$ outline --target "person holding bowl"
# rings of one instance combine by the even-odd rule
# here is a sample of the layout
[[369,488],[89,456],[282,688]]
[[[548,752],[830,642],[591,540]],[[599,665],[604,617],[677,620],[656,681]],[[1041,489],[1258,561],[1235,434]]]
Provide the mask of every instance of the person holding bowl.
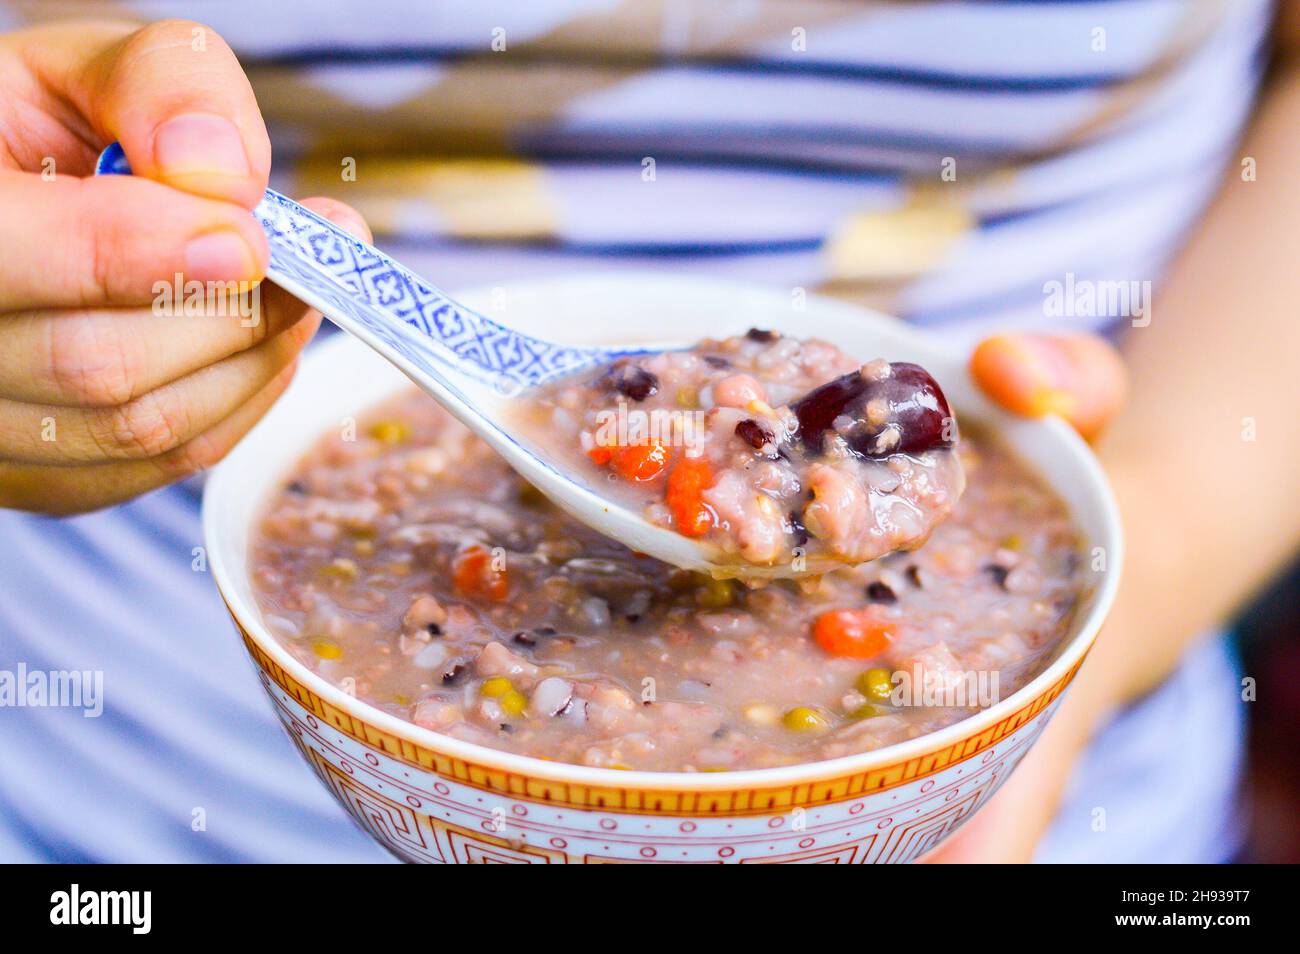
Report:
[[[410,135],[403,108],[426,60],[445,56],[417,125],[429,129],[412,168],[515,197],[508,210],[484,204],[470,221],[448,214],[426,269],[446,282],[573,268],[594,252],[869,296],[926,325],[964,319],[951,333],[962,342],[1004,323],[1017,328],[973,343],[971,369],[990,395],[1016,413],[1062,415],[1097,445],[1126,515],[1129,572],[1110,622],[1045,736],[1005,786],[933,860],[1225,860],[1234,849],[1231,820],[1242,716],[1236,664],[1211,631],[1292,553],[1300,514],[1294,495],[1300,427],[1288,410],[1298,347],[1288,235],[1300,201],[1286,168],[1300,146],[1292,118],[1300,104],[1294,23],[1280,21],[1278,66],[1239,145],[1269,5],[1190,4],[1206,16],[1154,23],[1142,3],[1120,4],[1095,26],[1085,3],[1031,11],[972,8],[948,27],[993,48],[1012,39],[1034,63],[960,60],[953,44],[917,44],[874,59],[860,36],[919,37],[943,4],[912,4],[882,24],[843,17],[816,24],[773,2],[756,32],[701,10],[717,46],[654,47],[617,50],[599,40],[630,35],[619,14],[549,12],[519,27],[451,16],[411,50],[415,8],[357,40],[342,26],[301,22],[300,49],[255,47],[233,4],[219,30],[199,23],[49,22],[0,37],[0,444],[0,665],[103,670],[109,701],[100,719],[72,722],[54,710],[2,709],[0,787],[0,856],[12,860],[369,860],[381,857],[328,802],[284,781],[301,771],[251,684],[202,567],[194,476],[219,461],[285,389],[321,317],[272,286],[261,288],[261,319],[168,320],[153,312],[159,279],[257,283],[266,272],[267,246],[249,212],[267,186],[273,152],[254,87],[222,33],[242,32],[262,100],[331,149],[302,90],[313,74],[381,149]],[[535,169],[575,188],[592,216],[612,169],[632,164],[645,185],[669,179],[674,155],[683,168],[665,207],[679,234],[648,237],[616,199],[594,225],[555,197],[538,212]],[[771,231],[741,248],[711,227],[725,195],[802,209],[825,228],[812,247]],[[1080,312],[1050,302],[1078,274],[1161,281],[1159,297],[1120,314],[1084,313],[1086,331],[1044,332]],[[484,134],[481,95],[509,104],[502,125],[536,166],[448,164],[418,158],[422,150],[500,154],[502,137]],[[541,92],[557,73],[580,81],[589,109],[506,95],[516,68]],[[88,178],[99,149],[121,141],[136,177]],[[369,240],[363,217],[337,199],[309,199],[311,208]],[[394,92],[347,70],[389,56]],[[370,197],[387,233],[403,232],[393,196]],[[862,102],[887,130],[822,111]],[[1125,323],[1123,364],[1105,336]],[[177,633],[222,635],[202,643],[178,643]],[[1118,835],[1098,838],[1097,807]],[[692,139],[693,103],[708,133]],[[772,137],[763,119],[796,132]],[[605,94],[625,123],[599,109]],[[1220,506],[1226,476],[1238,490]],[[882,180],[892,198],[872,204]],[[771,116],[744,112],[757,99]]]

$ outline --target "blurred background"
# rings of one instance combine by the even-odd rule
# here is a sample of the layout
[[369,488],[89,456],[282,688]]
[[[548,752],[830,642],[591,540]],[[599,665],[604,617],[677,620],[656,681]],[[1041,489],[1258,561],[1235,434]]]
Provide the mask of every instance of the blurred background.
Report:
[[1296,757],[1296,747],[1300,740],[1300,566],[1295,566],[1235,623],[1234,633],[1242,652],[1247,673],[1257,676],[1259,699],[1249,708],[1248,767],[1246,790],[1248,837],[1242,861],[1293,864],[1300,861],[1300,761]]

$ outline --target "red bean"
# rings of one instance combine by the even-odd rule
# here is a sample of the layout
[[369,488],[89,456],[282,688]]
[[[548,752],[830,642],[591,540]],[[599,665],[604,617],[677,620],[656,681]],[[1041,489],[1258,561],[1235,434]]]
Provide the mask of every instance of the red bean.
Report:
[[[813,452],[822,452],[826,432],[838,417],[851,417],[854,423],[841,434],[851,450],[864,457],[884,457],[897,453],[921,453],[934,447],[953,447],[951,411],[942,391],[929,373],[914,363],[897,362],[889,366],[889,374],[877,377],[851,372],[810,391],[791,406],[799,421],[799,438]],[[885,418],[880,423],[867,420],[868,404],[874,401],[884,402]]]

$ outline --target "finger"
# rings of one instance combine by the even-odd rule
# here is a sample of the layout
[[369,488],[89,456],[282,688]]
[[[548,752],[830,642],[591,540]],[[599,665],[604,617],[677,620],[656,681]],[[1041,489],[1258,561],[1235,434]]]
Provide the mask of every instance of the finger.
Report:
[[0,507],[54,514],[83,513],[119,503],[213,466],[222,459],[267,411],[290,383],[297,366],[296,360],[283,369],[255,395],[227,418],[185,444],[153,459],[71,467],[0,462]]
[[[0,398],[23,403],[79,407],[116,407],[275,336],[307,315],[307,307],[272,285],[262,284],[244,295],[219,295],[203,303],[205,314],[184,305],[185,290],[166,282],[166,296],[156,296],[153,309],[97,309],[89,311],[36,311],[0,317]],[[367,242],[371,236],[358,212],[334,200],[308,199],[304,204]]]
[[0,398],[16,402],[73,407],[112,407],[125,404],[144,394],[266,340],[303,316],[302,308],[263,306],[262,285],[244,295],[220,300],[220,307],[207,314],[159,313],[141,308],[81,311],[63,310],[20,313],[5,317],[0,332]]
[[255,282],[264,275],[269,253],[265,235],[249,213],[234,205],[188,195],[141,178],[117,176],[84,179],[60,176],[48,181],[35,174],[2,171],[0,183],[0,312],[40,308],[150,304],[157,295],[156,284],[173,284],[180,275],[182,282]]
[[0,458],[14,462],[62,464],[150,458],[160,456],[189,441],[232,413],[293,361],[319,325],[319,316],[309,316],[257,347],[226,359],[114,408],[65,408],[0,401]]
[[167,20],[124,34],[117,24],[91,24],[76,32],[55,27],[23,33],[23,59],[53,94],[71,103],[86,118],[103,145],[115,139],[121,143],[135,173],[195,194],[233,202],[250,209],[262,198],[270,171],[271,151],[266,129],[250,85],[232,50],[213,29],[191,21]]
[[337,225],[355,237],[369,244],[373,241],[372,233],[362,214],[351,205],[330,197],[316,196],[300,200],[300,204]]
[[977,383],[991,398],[1012,412],[1033,417],[1054,413],[1064,418],[1088,440],[1098,435],[1121,409],[1127,394],[1127,374],[1118,352],[1106,340],[1091,334],[1046,335],[1017,333],[994,336],[979,343],[971,357],[970,370]]

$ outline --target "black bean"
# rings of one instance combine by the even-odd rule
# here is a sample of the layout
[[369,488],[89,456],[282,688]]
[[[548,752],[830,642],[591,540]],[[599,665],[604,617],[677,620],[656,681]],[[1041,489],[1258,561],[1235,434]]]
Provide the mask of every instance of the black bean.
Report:
[[1009,573],[1008,568],[995,564],[988,564],[984,568],[991,576],[995,584],[1006,591],[1006,583]]
[[509,734],[514,732],[514,727],[508,723],[499,724],[500,731],[504,733]]
[[757,342],[768,343],[776,340],[780,337],[779,333],[775,331],[755,328],[750,328],[746,334],[746,338]]
[[795,511],[791,511],[787,516],[787,521],[789,525],[789,530],[794,536],[796,546],[802,546],[806,544],[810,538],[810,534],[802,522],[800,514]]
[[537,643],[537,638],[533,635],[525,631],[518,631],[513,636],[513,642],[526,647],[534,647]]
[[753,448],[760,449],[774,440],[774,434],[765,424],[753,419],[743,419],[735,425],[735,434]]
[[715,355],[704,355],[703,359],[706,364],[715,369],[724,369],[732,367],[732,363],[727,359],[723,357]]
[[918,588],[923,588],[919,567],[915,564],[910,564],[905,571],[905,575],[909,581]]
[[892,588],[882,581],[872,581],[866,588],[866,594],[869,600],[873,602],[887,604],[892,604],[897,601],[897,597]]
[[464,672],[466,667],[462,664],[455,664],[452,668],[444,672],[442,676],[442,683],[445,685],[452,685],[456,683]]
[[443,631],[440,625],[431,621],[425,628],[429,635],[437,637],[442,635]]
[[655,374],[630,362],[619,362],[614,365],[599,378],[598,382],[639,403],[657,392],[659,381]]
[[297,495],[303,495],[307,493],[307,487],[302,481],[294,480],[286,486],[286,492]]

